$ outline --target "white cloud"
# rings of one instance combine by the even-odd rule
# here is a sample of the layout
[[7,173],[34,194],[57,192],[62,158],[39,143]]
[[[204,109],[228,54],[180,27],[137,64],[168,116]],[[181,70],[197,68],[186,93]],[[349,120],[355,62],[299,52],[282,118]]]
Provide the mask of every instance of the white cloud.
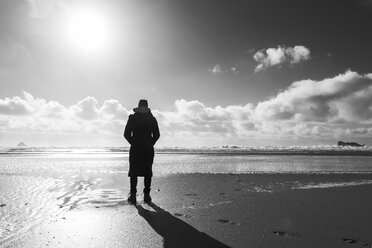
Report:
[[223,73],[223,72],[220,65],[218,64],[217,64],[214,66],[210,69],[209,68],[209,72],[210,72],[214,74],[219,74]]
[[[236,144],[280,144],[284,140],[291,140],[297,142],[306,142],[324,140],[352,139],[356,138],[372,140],[372,74],[361,75],[355,72],[347,71],[346,73],[319,81],[305,80],[294,82],[286,90],[267,100],[260,102],[256,105],[251,104],[208,107],[198,100],[188,101],[184,99],[176,100],[172,111],[152,110],[157,119],[162,133],[161,145],[205,144],[209,145]],[[17,97],[0,99],[0,135],[8,133],[27,134],[47,134],[52,136],[58,134],[84,135],[89,140],[99,136],[109,143],[112,138],[124,143],[122,135],[126,121],[130,112],[115,99],[106,100],[101,104],[93,97],[87,97],[71,106],[65,106],[57,102],[34,97],[30,93],[24,92],[23,97]]]
[[158,111],[155,113],[164,129],[174,133],[180,131],[187,131],[196,134],[204,134],[228,136],[244,135],[250,130],[254,129],[254,125],[251,121],[253,110],[253,104],[248,104],[244,106],[234,105],[225,107],[217,106],[213,108],[205,106],[204,104],[198,101],[187,101],[182,99],[175,102],[175,111],[171,112],[160,112]]
[[281,65],[285,63],[295,64],[306,60],[310,59],[310,50],[303,46],[296,46],[292,47],[278,46],[277,48],[273,48],[263,49],[255,53],[253,57],[259,64],[255,67],[255,72],[258,72],[264,70],[269,67]]
[[121,105],[119,101],[114,99],[110,99],[105,101],[99,111],[110,118],[118,120],[122,120],[128,117],[128,111]]
[[71,106],[67,107],[56,101],[47,101],[41,98],[36,98],[29,93],[24,92],[22,97],[5,98],[4,100],[0,99],[0,121],[2,124],[1,128],[2,132],[48,133],[53,134],[70,133],[85,134],[94,133],[111,134],[114,132],[122,132],[123,126],[127,118],[129,111],[124,108],[117,100],[108,100],[103,103],[102,106],[98,106],[98,101],[93,97],[88,97]]
[[97,118],[99,114],[99,110],[97,108],[97,101],[94,97],[90,97],[90,96],[80,101],[75,105],[70,107],[70,109],[69,110],[75,114],[78,117],[84,120],[92,120]]
[[307,48],[303,46],[295,46],[292,48],[293,47],[289,47],[285,50],[286,54],[289,58],[290,63],[293,64],[298,63],[303,60],[307,60],[310,59],[310,50]]
[[318,81],[308,80],[299,81],[295,82],[284,91],[279,93],[275,97],[257,104],[255,111],[256,116],[264,121],[289,121],[332,122],[351,122],[372,123],[372,74],[360,75],[355,72],[348,71],[344,74]]
[[228,67],[223,68],[220,64],[218,64],[214,65],[212,68],[211,67],[208,71],[213,74],[217,74],[230,73],[238,73],[238,70],[236,66]]
[[5,98],[4,100],[0,99],[0,114],[7,115],[27,115],[32,113],[33,109],[28,103],[28,102],[21,98],[17,96],[16,96],[12,98]]

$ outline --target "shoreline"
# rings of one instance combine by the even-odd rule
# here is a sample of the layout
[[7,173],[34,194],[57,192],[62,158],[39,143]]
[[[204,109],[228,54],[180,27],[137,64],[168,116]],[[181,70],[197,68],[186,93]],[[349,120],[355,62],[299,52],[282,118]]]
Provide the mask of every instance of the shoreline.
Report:
[[[259,156],[263,155],[268,156],[342,156],[362,156],[360,157],[368,156],[372,156],[372,150],[368,150],[364,151],[362,150],[322,151],[300,151],[296,152],[282,151],[272,151],[274,152],[266,151],[259,152],[243,151],[205,151],[207,152],[199,151],[184,151],[186,152],[178,151],[171,152],[157,151],[155,149],[155,153],[161,155],[161,154],[170,155],[200,155],[223,156]],[[113,152],[97,152],[93,153],[89,152],[72,153],[60,152],[0,152],[0,156],[4,156],[31,155],[40,155],[69,154],[93,154],[97,155],[110,154],[129,154],[129,151],[115,151]]]
[[[259,155],[276,156],[274,155],[299,156],[372,156],[372,146],[348,146],[326,145],[320,145],[318,146],[238,146],[198,147],[155,147],[155,153],[160,154],[166,154],[181,155],[185,154],[194,155],[236,155],[234,156],[250,155],[254,156]],[[2,156],[10,154],[16,155],[29,154],[29,155],[52,154],[128,154],[130,147],[123,146],[121,147],[101,147],[97,146],[87,147],[72,146],[64,147],[15,147],[9,146],[7,147],[0,147],[0,155]]]
[[[143,183],[140,179],[138,191],[139,205],[136,207],[128,204],[125,199],[119,200],[110,205],[104,205],[104,202],[93,202],[82,204],[57,216],[51,217],[4,245],[9,248],[18,247],[85,247],[100,246],[117,247],[159,247],[183,247],[180,242],[193,247],[205,247],[209,245],[220,247],[350,247],[354,244],[372,244],[370,233],[372,233],[371,213],[372,203],[369,199],[372,191],[372,184],[324,188],[294,189],[293,186],[316,184],[372,180],[372,174],[326,174],[320,175],[306,174],[173,174],[171,175],[153,177],[152,195],[156,208],[143,203],[141,194]],[[127,176],[114,179],[110,187],[121,188],[123,198],[129,189]],[[199,239],[201,243],[194,243]]]

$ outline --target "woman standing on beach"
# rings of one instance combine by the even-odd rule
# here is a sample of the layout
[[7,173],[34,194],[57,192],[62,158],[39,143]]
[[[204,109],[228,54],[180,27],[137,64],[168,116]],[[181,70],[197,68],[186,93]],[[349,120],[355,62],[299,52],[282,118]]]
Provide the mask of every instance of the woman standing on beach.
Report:
[[160,135],[157,121],[149,109],[147,100],[139,100],[138,107],[133,109],[134,114],[130,115],[124,131],[124,138],[130,143],[129,164],[130,164],[128,176],[130,177],[130,193],[128,199],[131,204],[136,204],[136,197],[138,177],[144,177],[144,200],[147,204],[151,202],[150,192],[151,188],[152,171],[152,167],[154,155],[154,146]]

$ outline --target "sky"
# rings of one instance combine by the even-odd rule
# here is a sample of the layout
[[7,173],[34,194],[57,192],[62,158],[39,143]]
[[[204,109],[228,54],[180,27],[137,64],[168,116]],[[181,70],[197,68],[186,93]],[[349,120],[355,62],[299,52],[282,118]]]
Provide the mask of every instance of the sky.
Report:
[[335,145],[338,140],[358,142],[372,146],[372,71],[370,59],[372,55],[370,27],[372,20],[372,0],[314,0],[310,1],[282,0],[186,0],[0,0],[0,146],[16,145],[20,141],[32,146],[128,146],[122,136],[128,116],[137,105],[139,99],[147,99],[160,128],[161,136],[157,146],[211,146],[234,145],[242,146]]

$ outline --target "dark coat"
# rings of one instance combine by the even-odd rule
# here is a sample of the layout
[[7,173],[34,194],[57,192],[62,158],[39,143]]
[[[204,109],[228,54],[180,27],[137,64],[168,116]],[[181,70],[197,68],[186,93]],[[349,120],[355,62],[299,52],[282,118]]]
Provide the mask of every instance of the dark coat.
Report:
[[131,115],[130,115],[124,131],[124,136],[131,145],[129,155],[129,164],[130,164],[128,176],[152,176],[152,167],[154,156],[154,146],[160,135],[157,121],[150,112],[146,113],[139,113],[137,112]]

